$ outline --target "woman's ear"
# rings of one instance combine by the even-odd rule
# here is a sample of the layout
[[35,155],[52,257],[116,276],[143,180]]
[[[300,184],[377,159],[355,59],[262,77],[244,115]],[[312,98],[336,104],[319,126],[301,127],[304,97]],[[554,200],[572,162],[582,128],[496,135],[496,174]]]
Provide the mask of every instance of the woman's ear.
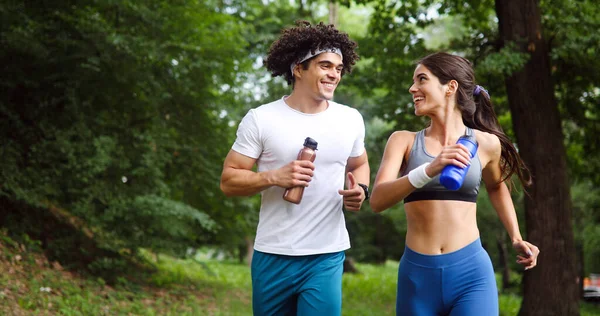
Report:
[[447,93],[446,91],[447,96],[449,96],[456,93],[458,89],[458,82],[455,80],[450,80],[447,85],[448,86]]

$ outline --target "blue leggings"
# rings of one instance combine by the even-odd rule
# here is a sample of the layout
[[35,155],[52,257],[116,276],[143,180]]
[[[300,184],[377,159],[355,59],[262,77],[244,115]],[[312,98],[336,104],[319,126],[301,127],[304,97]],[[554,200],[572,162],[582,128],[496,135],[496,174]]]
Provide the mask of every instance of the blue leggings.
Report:
[[318,315],[337,316],[341,315],[342,297],[342,276],[345,253],[341,252],[302,256],[289,256],[265,253],[254,250],[251,269],[253,294],[252,301],[254,315]]
[[426,255],[415,252],[406,247],[399,266],[396,309],[396,315],[411,316],[447,315],[454,316],[463,316],[480,315],[491,316],[499,314],[497,286],[492,264],[487,252],[483,249],[480,239],[479,239],[457,251],[440,255]]

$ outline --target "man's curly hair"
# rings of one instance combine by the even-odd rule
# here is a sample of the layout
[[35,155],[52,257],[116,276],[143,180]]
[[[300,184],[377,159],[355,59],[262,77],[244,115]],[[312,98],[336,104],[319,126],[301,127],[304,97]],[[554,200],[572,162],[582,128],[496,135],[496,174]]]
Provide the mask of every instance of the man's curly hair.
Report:
[[[309,50],[314,53],[318,49],[338,48],[342,51],[344,67],[342,71],[342,75],[351,72],[353,66],[359,58],[358,54],[355,51],[357,43],[351,40],[347,34],[338,30],[332,25],[326,25],[322,22],[313,26],[308,21],[297,21],[295,27],[284,29],[279,39],[274,42],[269,49],[267,58],[265,62],[267,68],[274,77],[279,76],[284,76],[289,85],[294,82],[294,78],[290,70],[290,65],[304,57]],[[302,63],[305,69],[312,58]]]

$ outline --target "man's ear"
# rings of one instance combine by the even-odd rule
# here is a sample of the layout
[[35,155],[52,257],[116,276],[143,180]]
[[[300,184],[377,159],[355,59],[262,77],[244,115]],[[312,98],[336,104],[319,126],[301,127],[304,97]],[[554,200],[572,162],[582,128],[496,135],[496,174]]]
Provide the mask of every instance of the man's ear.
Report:
[[293,75],[295,78],[296,79],[300,79],[301,77],[301,64],[297,64],[293,69]]

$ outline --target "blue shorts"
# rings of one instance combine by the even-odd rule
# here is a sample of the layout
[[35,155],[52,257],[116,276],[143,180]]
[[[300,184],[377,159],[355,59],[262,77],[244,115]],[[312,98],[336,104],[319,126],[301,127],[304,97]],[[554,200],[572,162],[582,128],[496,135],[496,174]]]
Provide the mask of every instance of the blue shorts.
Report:
[[252,299],[254,315],[323,315],[334,316],[341,315],[342,295],[342,276],[345,253],[341,252],[302,256],[289,256],[265,253],[254,250],[251,268],[253,295]]
[[415,315],[421,316],[438,315],[464,316],[479,315],[493,316],[499,314],[498,299],[498,292],[492,264],[488,254],[482,247],[480,238],[472,243],[457,251],[440,255],[426,255],[415,252],[406,247],[399,265],[396,310],[396,315],[410,316]]

